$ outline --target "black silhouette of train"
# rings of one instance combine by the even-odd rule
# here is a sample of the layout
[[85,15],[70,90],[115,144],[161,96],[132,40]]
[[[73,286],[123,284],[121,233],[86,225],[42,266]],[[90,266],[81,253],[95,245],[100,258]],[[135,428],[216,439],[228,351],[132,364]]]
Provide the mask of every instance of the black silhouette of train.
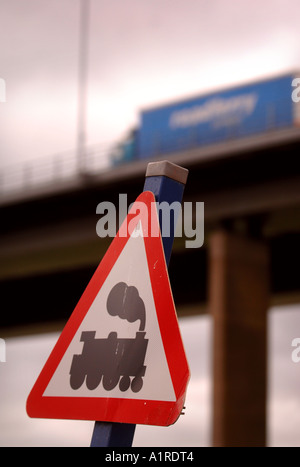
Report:
[[143,377],[147,368],[144,364],[148,341],[145,337],[146,332],[137,331],[135,338],[118,338],[117,332],[110,332],[107,338],[95,338],[96,331],[85,331],[81,333],[81,340],[84,344],[82,354],[73,356],[70,372],[70,385],[73,390],[79,389],[86,378],[86,386],[90,391],[98,387],[102,379],[103,388],[108,391],[113,390],[119,382],[119,389],[123,392],[127,391],[130,387],[132,391],[136,393],[140,391],[143,385]]

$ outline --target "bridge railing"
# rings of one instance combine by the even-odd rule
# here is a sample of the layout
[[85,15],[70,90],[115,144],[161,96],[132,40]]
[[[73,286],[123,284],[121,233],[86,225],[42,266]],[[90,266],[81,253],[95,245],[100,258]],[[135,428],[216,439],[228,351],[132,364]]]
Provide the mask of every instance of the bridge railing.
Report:
[[87,147],[84,154],[79,158],[75,150],[54,154],[48,157],[32,160],[23,161],[18,164],[7,165],[0,169],[0,195],[2,196],[8,193],[24,190],[46,184],[51,184],[65,181],[77,177],[81,172],[94,174],[99,172],[109,165],[109,157],[113,150],[115,143],[108,143],[101,145],[96,145]]

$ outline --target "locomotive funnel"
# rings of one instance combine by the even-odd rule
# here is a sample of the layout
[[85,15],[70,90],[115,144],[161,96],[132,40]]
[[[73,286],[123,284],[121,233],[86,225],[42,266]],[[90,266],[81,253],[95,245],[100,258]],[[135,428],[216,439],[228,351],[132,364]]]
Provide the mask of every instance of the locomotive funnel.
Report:
[[113,287],[108,296],[107,303],[107,309],[108,313],[112,316],[118,316],[122,319],[126,319],[128,322],[132,323],[140,319],[139,331],[144,331],[146,318],[145,307],[144,303],[140,296],[137,288],[133,286],[129,286],[123,282],[119,282]]

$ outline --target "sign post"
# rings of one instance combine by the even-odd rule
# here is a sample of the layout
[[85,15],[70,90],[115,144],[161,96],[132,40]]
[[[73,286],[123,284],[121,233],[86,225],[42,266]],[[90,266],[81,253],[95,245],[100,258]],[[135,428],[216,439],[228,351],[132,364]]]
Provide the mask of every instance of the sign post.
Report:
[[[167,202],[169,204],[176,202],[181,203],[188,174],[188,170],[172,163],[167,161],[149,163],[146,172],[146,178],[144,186],[144,191],[149,191],[153,192],[157,203]],[[136,425],[132,424],[109,423],[96,421],[95,424],[91,443],[91,447],[131,447],[133,441]],[[162,238],[166,262],[168,266],[170,261],[176,226],[176,218],[170,226],[170,235]],[[160,227],[162,227],[162,221],[160,218]]]
[[[95,423],[91,447],[131,447],[136,424],[169,426],[177,420],[183,407],[186,390],[190,374],[181,337],[167,270],[173,243],[176,219],[171,223],[170,210],[160,210],[160,203],[165,202],[167,206],[175,201],[180,204],[188,171],[168,162],[148,164],[144,190],[132,205],[127,216],[95,272],[69,319],[27,399],[27,412],[30,417],[93,420],[102,420]],[[167,220],[173,226],[161,237],[158,210],[161,215],[161,224]]]

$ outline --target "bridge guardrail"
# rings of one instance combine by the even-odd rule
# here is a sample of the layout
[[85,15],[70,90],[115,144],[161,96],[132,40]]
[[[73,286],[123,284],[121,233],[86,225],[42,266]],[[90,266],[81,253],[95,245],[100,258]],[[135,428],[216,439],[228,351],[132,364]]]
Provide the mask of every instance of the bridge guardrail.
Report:
[[93,146],[86,148],[85,154],[79,158],[75,150],[56,154],[40,159],[24,161],[19,164],[9,165],[0,169],[0,196],[4,196],[13,192],[25,190],[47,184],[52,184],[59,181],[71,180],[82,173],[89,174],[97,174],[107,166],[110,155],[114,147],[114,143],[108,143],[108,144]]

